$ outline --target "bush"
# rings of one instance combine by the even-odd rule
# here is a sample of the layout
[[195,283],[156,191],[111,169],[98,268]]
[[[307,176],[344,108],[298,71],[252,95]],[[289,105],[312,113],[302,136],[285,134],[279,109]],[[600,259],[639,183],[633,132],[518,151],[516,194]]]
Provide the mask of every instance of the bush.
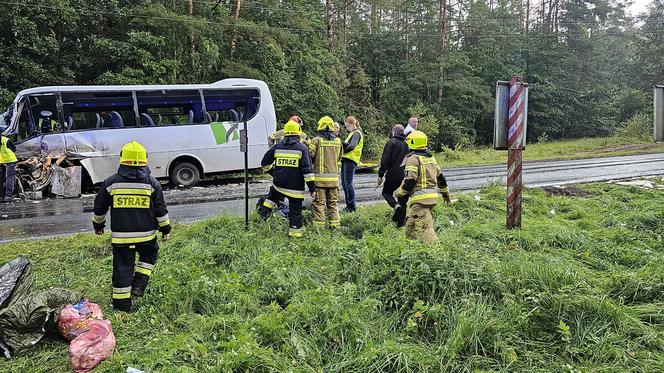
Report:
[[616,132],[617,136],[630,139],[646,140],[652,137],[652,133],[653,119],[652,115],[641,113],[637,113],[627,121],[622,123]]

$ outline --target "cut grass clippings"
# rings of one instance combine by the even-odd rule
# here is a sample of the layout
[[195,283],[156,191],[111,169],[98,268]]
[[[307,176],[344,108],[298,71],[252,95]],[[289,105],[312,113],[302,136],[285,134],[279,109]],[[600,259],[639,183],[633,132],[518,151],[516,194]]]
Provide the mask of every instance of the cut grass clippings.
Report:
[[[130,366],[149,372],[249,371],[254,372],[439,372],[443,371],[664,372],[664,191],[605,184],[575,186],[590,194],[584,197],[549,195],[539,189],[525,191],[523,229],[506,231],[504,189],[491,186],[475,196],[458,195],[456,204],[435,208],[436,229],[441,242],[431,247],[404,239],[403,232],[388,224],[390,210],[385,206],[371,206],[343,216],[340,232],[316,231],[310,225],[310,215],[305,215],[309,228],[302,240],[287,239],[285,221],[275,217],[260,225],[254,216],[249,232],[244,232],[241,218],[222,216],[188,226],[175,227],[172,241],[161,244],[160,258],[147,293],[133,314],[115,313],[109,308],[112,257],[108,234],[102,239],[86,233],[75,237],[12,243],[0,246],[0,263],[25,253],[32,259],[38,289],[56,286],[78,290],[102,305],[117,337],[117,352],[94,371],[123,372]],[[66,342],[46,338],[25,355],[0,363],[1,372],[65,372],[69,365]]]

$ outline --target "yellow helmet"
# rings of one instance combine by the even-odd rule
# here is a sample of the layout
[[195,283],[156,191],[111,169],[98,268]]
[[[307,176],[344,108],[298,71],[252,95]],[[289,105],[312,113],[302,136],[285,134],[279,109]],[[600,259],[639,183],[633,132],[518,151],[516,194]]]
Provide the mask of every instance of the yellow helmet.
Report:
[[285,136],[297,136],[301,135],[301,130],[300,126],[297,122],[293,120],[289,120],[285,125],[284,128]]
[[120,156],[120,162],[122,165],[133,166],[145,166],[148,164],[147,159],[147,152],[144,146],[139,143],[135,141],[132,141],[123,146]]
[[425,133],[421,131],[415,130],[408,134],[406,138],[406,142],[408,145],[409,149],[413,150],[417,150],[426,149],[428,145],[428,139]]
[[334,122],[332,118],[328,116],[323,116],[325,117],[320,118],[318,122],[317,131],[322,131],[326,130],[333,131],[334,129]]

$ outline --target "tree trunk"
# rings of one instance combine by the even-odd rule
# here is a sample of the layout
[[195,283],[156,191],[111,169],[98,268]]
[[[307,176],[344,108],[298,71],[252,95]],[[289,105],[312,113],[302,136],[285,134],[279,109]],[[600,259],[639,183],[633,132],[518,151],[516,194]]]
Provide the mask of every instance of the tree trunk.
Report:
[[401,13],[401,2],[400,0],[396,0],[395,15],[395,29],[398,33],[400,31]]
[[442,102],[443,94],[444,64],[443,62],[445,45],[446,21],[446,0],[439,0],[439,13],[440,17],[439,24],[439,46],[438,44],[439,52],[439,76],[438,101],[439,103]]
[[408,10],[404,10],[404,40],[405,58],[405,62],[409,62],[410,51],[409,50],[410,46],[409,45],[409,15]]
[[[235,53],[237,40],[237,26],[234,26],[231,43],[230,58],[233,59]],[[234,15],[236,24],[239,20],[240,13],[241,3],[242,0],[236,0],[235,7],[235,13]]]
[[327,28],[327,35],[328,49],[331,54],[333,51],[333,23],[332,4],[332,0],[326,0],[326,6]]
[[526,34],[528,34],[529,30],[530,14],[530,0],[526,0],[526,4],[525,29]]
[[342,50],[344,54],[345,55],[347,51],[347,43],[348,25],[347,21],[348,15],[349,0],[344,0],[343,3],[343,21],[342,42]]
[[[190,51],[190,57],[192,65],[194,68],[196,65],[196,58],[195,51],[196,47],[195,42],[195,37],[194,30],[190,29],[188,37],[189,41]],[[189,17],[193,17],[193,0],[187,0],[187,14]],[[196,71],[195,67],[192,71]]]

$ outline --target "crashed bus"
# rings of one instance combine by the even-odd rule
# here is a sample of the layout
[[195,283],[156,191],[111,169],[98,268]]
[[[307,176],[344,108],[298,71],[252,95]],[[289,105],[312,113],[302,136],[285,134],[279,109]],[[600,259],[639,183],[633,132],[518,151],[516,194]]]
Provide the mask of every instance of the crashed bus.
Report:
[[271,94],[265,82],[249,79],[226,79],[207,85],[68,86],[41,87],[22,90],[2,117],[8,126],[4,133],[12,138],[17,148],[18,166],[26,168],[20,178],[25,190],[42,190],[51,183],[48,168],[62,169],[62,165],[76,166],[86,181],[96,184],[116,172],[122,146],[132,140],[142,143],[149,152],[149,165],[156,178],[169,178],[173,184],[188,187],[196,185],[201,177],[211,174],[243,170],[244,157],[240,150],[240,130],[247,121],[249,168],[259,168],[261,157],[268,148],[267,137],[276,130],[276,117]]

